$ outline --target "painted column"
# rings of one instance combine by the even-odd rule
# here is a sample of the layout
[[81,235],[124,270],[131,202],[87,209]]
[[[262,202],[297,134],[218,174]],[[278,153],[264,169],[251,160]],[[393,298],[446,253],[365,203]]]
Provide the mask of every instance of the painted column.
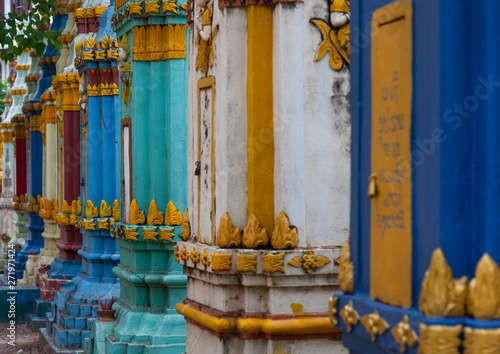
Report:
[[[5,110],[2,116],[2,120],[6,119],[9,113],[13,100],[10,94],[10,92],[14,84],[16,77],[16,72],[15,70],[16,62],[8,62],[9,68],[9,75],[7,78],[8,86],[5,98],[4,99]],[[0,265],[4,267],[8,264],[9,258],[9,249],[10,251],[11,257],[14,253],[13,249],[16,239],[6,233],[1,236],[2,242]],[[3,143],[0,142],[0,155],[2,158],[0,158],[0,163],[2,166],[2,185],[3,183],[3,177],[4,173],[3,162]],[[4,284],[8,284],[1,276],[0,279]],[[7,213],[7,209],[3,208],[2,213]],[[18,248],[20,246],[15,246]]]
[[[120,38],[120,79],[121,85],[120,112],[121,159],[120,163],[121,199],[115,201],[112,233],[120,247],[120,264],[112,270],[120,279],[120,297],[115,305],[118,320],[110,335],[104,341],[105,353],[118,353],[131,350],[150,351],[166,353],[185,353],[185,319],[174,312],[175,305],[185,297],[186,277],[182,274],[180,266],[174,262],[173,246],[174,239],[178,238],[182,216],[175,208],[186,208],[187,186],[187,76],[185,12],[181,3],[161,3],[154,1],[148,3],[143,12],[141,7],[128,12],[123,2],[117,2],[112,20],[113,26]],[[93,326],[91,337],[85,349],[86,353],[96,353],[100,344],[97,331],[102,322],[98,322]]]
[[349,230],[350,156],[349,45],[348,41],[349,1],[275,1],[272,6],[263,1],[213,1],[195,0],[189,6],[189,95],[188,208],[185,213],[181,236],[183,240],[176,245],[175,256],[188,277],[187,298],[175,308],[187,319],[186,352],[190,354],[204,353],[209,347],[211,353],[345,353],[340,343],[341,332],[330,322],[327,299],[330,293],[338,289],[338,269],[335,263]]
[[[119,251],[114,239],[110,237],[109,226],[112,221],[111,205],[117,197],[118,181],[115,171],[115,151],[117,144],[115,131],[118,117],[117,101],[118,95],[116,60],[107,54],[117,51],[117,45],[112,38],[113,33],[109,27],[100,29],[97,33],[82,37],[75,47],[75,67],[79,70],[80,82],[80,154],[81,158],[80,185],[80,197],[76,204],[76,224],[82,234],[82,246],[78,253],[82,260],[82,271],[69,283],[61,284],[60,289],[55,295],[52,312],[48,317],[48,327],[41,330],[40,342],[46,351],[59,350],[66,348],[73,350],[81,348],[85,339],[89,336],[90,326],[97,316],[100,300],[119,296],[118,280],[111,270],[119,261]],[[109,23],[111,9],[102,14],[101,24]]]

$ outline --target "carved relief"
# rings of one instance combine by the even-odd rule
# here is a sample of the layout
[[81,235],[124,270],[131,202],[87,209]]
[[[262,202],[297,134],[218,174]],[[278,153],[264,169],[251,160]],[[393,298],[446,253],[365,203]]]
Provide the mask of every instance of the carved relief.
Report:
[[199,9],[199,13],[195,18],[195,39],[198,49],[195,70],[200,71],[207,77],[208,69],[212,67],[214,62],[214,46],[213,42],[218,30],[218,26],[214,28],[212,23],[213,15],[213,0],[196,0]]
[[462,330],[462,325],[450,326],[444,326],[440,325],[426,326],[423,324],[419,324],[420,336],[418,354],[425,354],[437,353],[442,354],[458,354],[460,353],[459,349],[461,344],[460,334]]
[[350,247],[349,238],[347,238],[344,243],[342,247],[339,259],[335,261],[339,266],[339,273],[338,277],[341,290],[348,294],[352,294],[354,291],[354,283],[353,264],[350,258]]
[[467,326],[464,330],[464,340],[463,344],[464,348],[464,353],[469,354],[500,353],[500,328],[492,329],[473,329]]
[[340,315],[347,327],[347,332],[351,332],[353,326],[357,325],[359,321],[359,315],[354,309],[352,305],[352,301],[349,301],[340,312]]
[[108,217],[112,216],[112,210],[110,205],[104,200],[102,200],[100,206],[100,216],[103,217]]
[[159,211],[156,204],[154,200],[152,200],[149,207],[147,219],[147,224],[150,225],[159,225],[163,224],[163,213]]
[[158,227],[146,228],[148,227],[143,227],[143,241],[149,240],[154,241],[158,241],[157,239],[158,233],[156,232],[157,228]]
[[140,210],[138,205],[136,199],[133,199],[130,206],[129,213],[129,220],[130,224],[143,224],[145,221],[145,217],[144,212]]
[[329,312],[330,322],[336,327],[338,324],[338,298],[336,297],[330,297],[329,300]]
[[196,265],[200,260],[200,256],[198,252],[197,253],[196,248],[194,245],[193,250],[190,254],[190,258],[193,264],[196,266]]
[[212,261],[212,269],[214,272],[229,271],[231,270],[232,259],[232,255],[231,253],[227,254],[216,253],[212,253],[211,255]]
[[284,262],[283,258],[285,254],[283,251],[282,253],[276,254],[266,254],[262,256],[263,260],[262,262],[263,272],[269,273],[280,272],[285,273]]
[[95,218],[99,216],[99,212],[98,208],[94,205],[92,201],[90,199],[86,201],[85,217],[88,218]]
[[267,246],[269,239],[267,231],[265,228],[261,227],[259,221],[254,213],[251,213],[248,219],[247,225],[244,230],[243,233],[242,243],[244,247],[249,248],[262,248]]
[[257,260],[256,262],[257,255],[256,253],[252,254],[246,254],[238,253],[237,256],[237,260],[236,265],[237,271],[242,272],[256,272],[256,270]]
[[467,305],[467,312],[476,318],[486,320],[500,318],[500,270],[498,265],[488,254],[484,254],[477,264],[475,276],[471,281],[469,287],[469,293]]
[[310,22],[314,24],[322,34],[322,41],[319,47],[315,61],[320,61],[329,51],[330,55],[329,63],[332,69],[335,70],[339,70],[343,67],[344,63],[350,64],[350,58],[349,60],[350,50],[350,0],[330,0],[330,9],[329,22],[319,19],[311,19]]
[[170,228],[160,227],[160,240],[164,241],[175,242],[173,241],[174,233],[173,235],[174,228]]
[[127,106],[130,100],[131,86],[131,75],[132,77],[131,69],[131,65],[129,59],[129,52],[128,35],[124,34],[120,41],[118,52],[119,57],[121,61],[121,65],[118,66],[119,74],[120,79],[122,83],[122,99],[124,104]]
[[138,227],[133,227],[135,228],[125,228],[125,238],[126,240],[130,240],[137,241],[138,232],[137,234]]
[[207,266],[208,268],[211,264],[211,261],[208,255],[207,250],[208,249],[204,248],[204,251],[200,258],[201,263],[204,267],[205,271],[207,270]]
[[113,205],[113,218],[115,222],[119,222],[120,218],[120,205],[119,200],[114,200]]
[[441,249],[439,248],[433,252],[429,268],[424,277],[419,302],[419,308],[426,316],[439,317],[454,316],[456,317],[465,315],[465,303],[467,295],[467,287],[468,279],[464,276],[457,280],[453,279],[450,267],[447,262]]
[[380,316],[377,310],[374,310],[374,312],[370,314],[366,315],[361,318],[361,322],[367,331],[371,336],[371,342],[375,342],[377,336],[384,334],[388,330],[389,326],[387,322],[382,318]]
[[274,249],[286,249],[295,248],[298,242],[298,236],[296,227],[290,227],[290,224],[288,218],[285,213],[281,211],[278,216],[276,222],[275,229],[272,234],[271,243]]
[[217,246],[222,248],[239,247],[241,244],[241,233],[239,228],[235,228],[227,212],[222,214],[218,230],[217,231]]
[[182,225],[180,234],[181,240],[182,238],[185,242],[186,241],[190,238],[191,234],[191,228],[189,220],[189,216],[188,209],[186,208],[184,213]]
[[402,321],[392,328],[391,332],[396,342],[400,347],[400,352],[405,353],[407,346],[412,347],[417,343],[418,339],[417,335],[411,328],[409,323],[408,316],[404,315]]
[[172,201],[169,201],[165,215],[165,225],[172,226],[177,226],[181,225],[183,220],[182,217],[182,213],[176,209],[176,208]]
[[295,257],[288,262],[288,264],[297,268],[303,267],[305,271],[309,274],[311,274],[312,270],[316,268],[321,268],[327,264],[331,262],[331,260],[325,257],[321,256],[315,256],[312,251],[308,251],[301,257]]

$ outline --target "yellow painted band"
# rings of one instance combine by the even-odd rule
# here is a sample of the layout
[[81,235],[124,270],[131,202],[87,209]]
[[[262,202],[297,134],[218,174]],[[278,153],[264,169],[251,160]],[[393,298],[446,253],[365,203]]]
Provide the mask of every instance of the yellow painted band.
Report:
[[247,7],[247,21],[248,35],[247,48],[248,52],[247,79],[247,160],[248,167],[247,176],[247,214],[255,213],[262,226],[271,232],[274,222],[274,145],[273,112],[273,32],[272,7],[252,5]]
[[176,311],[190,320],[217,333],[223,334],[232,333],[239,333],[243,335],[259,334],[263,334],[279,336],[292,335],[309,335],[320,334],[339,333],[338,329],[334,328],[328,316],[320,317],[309,317],[289,319],[270,319],[254,318],[246,319],[240,318],[218,317],[205,313],[190,306],[184,303],[179,303],[176,307]]

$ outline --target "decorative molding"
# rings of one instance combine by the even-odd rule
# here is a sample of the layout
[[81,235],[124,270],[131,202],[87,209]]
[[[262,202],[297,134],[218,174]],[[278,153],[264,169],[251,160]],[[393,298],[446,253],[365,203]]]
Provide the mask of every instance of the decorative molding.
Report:
[[460,336],[462,329],[462,325],[451,326],[435,325],[431,326],[427,326],[421,323],[419,326],[420,336],[418,353],[425,354],[429,353],[450,354],[459,354],[460,352],[461,341]]
[[459,317],[465,315],[465,307],[467,295],[467,287],[468,279],[464,276],[457,280],[453,279],[451,270],[441,249],[439,248],[433,252],[428,270],[426,271],[422,285],[419,302],[419,308],[426,316],[435,317]]
[[267,246],[269,242],[268,234],[266,229],[260,226],[260,222],[254,213],[251,213],[248,218],[247,226],[245,228],[243,232],[242,243],[245,248],[263,248]]
[[158,210],[155,200],[152,200],[149,207],[147,219],[147,224],[150,225],[162,225],[163,223],[163,213]]
[[195,35],[195,39],[197,47],[197,53],[195,69],[197,71],[201,71],[206,76],[207,76],[209,68],[212,68],[215,59],[214,40],[218,31],[218,26],[214,27],[212,23],[213,19],[213,1],[207,1],[205,7],[199,6],[199,15],[195,17],[195,28],[197,32]]
[[159,2],[158,0],[155,0],[151,1],[144,1],[144,5],[145,16],[147,16],[151,14],[160,14],[160,7]]
[[152,24],[145,26],[133,26],[133,38],[132,59],[135,61],[155,61],[175,59],[182,59],[186,58],[186,35],[187,24],[172,24],[160,25]]
[[125,234],[125,239],[128,240],[139,241],[137,240],[138,232],[137,234],[138,227],[128,228],[126,227],[124,232]]
[[256,259],[257,257],[257,253],[251,254],[249,254],[237,253],[237,258],[236,267],[237,271],[242,272],[252,272],[256,273],[256,267],[257,263]]
[[474,317],[483,320],[500,319],[500,270],[498,264],[486,253],[480,259],[476,267],[475,276],[470,282],[468,291],[467,312]]
[[172,201],[168,201],[170,202],[167,205],[167,207],[165,215],[165,225],[170,226],[177,226],[181,225],[183,220],[182,217],[182,213],[176,209],[176,208]]
[[339,314],[340,316],[343,320],[347,327],[347,332],[350,333],[352,329],[352,327],[357,325],[359,321],[359,315],[354,309],[352,303],[352,301],[349,301],[340,312]]
[[280,3],[294,3],[303,2],[303,0],[218,0],[218,5],[220,9],[227,7],[244,7],[254,5],[265,5],[269,6]]
[[189,258],[189,253],[187,249],[185,243],[179,254],[181,259],[185,262],[187,262]]
[[145,216],[143,211],[139,209],[136,199],[133,199],[130,206],[129,211],[129,224],[143,224],[145,221]]
[[111,207],[105,200],[101,200],[100,209],[100,216],[103,217],[108,217],[112,216],[112,211]]
[[380,316],[377,310],[374,310],[374,312],[366,315],[361,318],[361,322],[364,327],[371,336],[371,341],[375,343],[377,336],[382,335],[389,329],[389,324],[382,318]]
[[109,223],[110,219],[109,218],[106,218],[102,219],[97,219],[97,224],[98,230],[109,230]]
[[285,254],[283,251],[282,253],[276,254],[269,253],[262,256],[263,261],[262,262],[263,272],[268,273],[280,272],[285,273],[285,268],[283,267],[284,263],[283,259]]
[[271,243],[274,249],[288,249],[295,248],[298,242],[298,236],[296,227],[290,227],[289,219],[283,211],[281,211],[278,216],[276,221],[275,228],[272,234]]
[[[322,37],[322,41],[318,49],[316,57],[314,61],[320,61],[329,51],[330,55],[329,64],[332,69],[338,71],[344,66],[344,63],[350,65],[350,19],[349,15],[350,11],[350,0],[331,0],[329,18],[328,22],[320,19],[311,19],[310,22],[315,25],[320,32]],[[335,18],[335,23],[331,22],[331,17]]]
[[338,324],[338,298],[336,297],[330,297],[329,300],[329,313],[330,321],[332,324],[332,325],[336,327]]
[[240,247],[241,243],[241,233],[239,228],[235,228],[232,222],[228,213],[224,212],[221,217],[218,230],[217,231],[217,236],[216,243],[218,247],[225,248],[235,248]]
[[176,245],[174,247],[174,257],[177,263],[178,262],[179,264],[179,247],[180,246]]
[[204,267],[204,268],[206,272],[207,268],[211,266],[211,261],[208,255],[207,250],[208,249],[204,248],[204,251],[200,258],[201,263]]
[[418,342],[418,338],[415,332],[411,329],[407,315],[404,315],[402,321],[400,322],[391,329],[391,332],[396,342],[400,347],[400,353],[406,353],[407,346],[412,347]]
[[196,247],[193,247],[193,251],[190,254],[190,258],[192,263],[196,266],[196,265],[200,260],[200,256],[198,252],[196,251]]
[[327,264],[331,262],[331,260],[325,257],[321,256],[315,256],[312,251],[308,251],[301,257],[295,257],[288,262],[288,264],[294,267],[298,268],[303,267],[305,271],[309,274],[311,274],[312,270],[316,268],[321,268]]
[[347,294],[352,294],[354,291],[354,283],[353,264],[350,258],[350,248],[349,237],[344,242],[341,251],[339,259],[335,261],[339,267],[339,274],[338,276],[340,289]]
[[120,218],[120,205],[119,200],[115,199],[113,203],[113,218],[115,222],[119,222]]
[[473,354],[500,353],[500,328],[492,329],[473,329],[469,327],[465,327],[464,332],[464,338],[463,345],[465,354]]
[[95,230],[96,228],[96,222],[94,218],[90,219],[84,219],[83,222],[83,228],[86,230]]
[[226,254],[222,253],[212,253],[211,256],[212,264],[211,269],[215,272],[229,271],[231,270],[232,260],[232,254],[230,253]]
[[99,217],[99,213],[98,209],[89,198],[86,203],[85,216],[87,218],[95,218]]
[[148,227],[144,226],[143,229],[142,236],[143,234],[143,241],[151,240],[152,241],[158,241],[157,239],[158,233],[156,232],[158,228],[159,227],[153,226],[155,227]]
[[188,209],[186,208],[184,212],[183,220],[181,228],[180,236],[182,240],[186,241],[190,238],[191,234],[191,228],[190,224],[189,217]]
[[160,227],[160,239],[161,241],[165,241],[174,242],[173,237],[174,237],[173,230],[174,232],[174,228],[164,227]]

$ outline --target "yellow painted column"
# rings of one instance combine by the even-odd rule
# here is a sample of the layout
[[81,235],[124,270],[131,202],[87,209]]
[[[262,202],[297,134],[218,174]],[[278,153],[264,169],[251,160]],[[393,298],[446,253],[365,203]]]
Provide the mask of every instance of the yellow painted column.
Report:
[[273,112],[273,36],[272,6],[252,5],[247,8],[247,16],[248,38],[247,46],[248,52],[247,77],[247,162],[248,166],[247,185],[247,201],[248,215],[254,212],[261,224],[269,232],[273,231],[274,217],[274,145]]

